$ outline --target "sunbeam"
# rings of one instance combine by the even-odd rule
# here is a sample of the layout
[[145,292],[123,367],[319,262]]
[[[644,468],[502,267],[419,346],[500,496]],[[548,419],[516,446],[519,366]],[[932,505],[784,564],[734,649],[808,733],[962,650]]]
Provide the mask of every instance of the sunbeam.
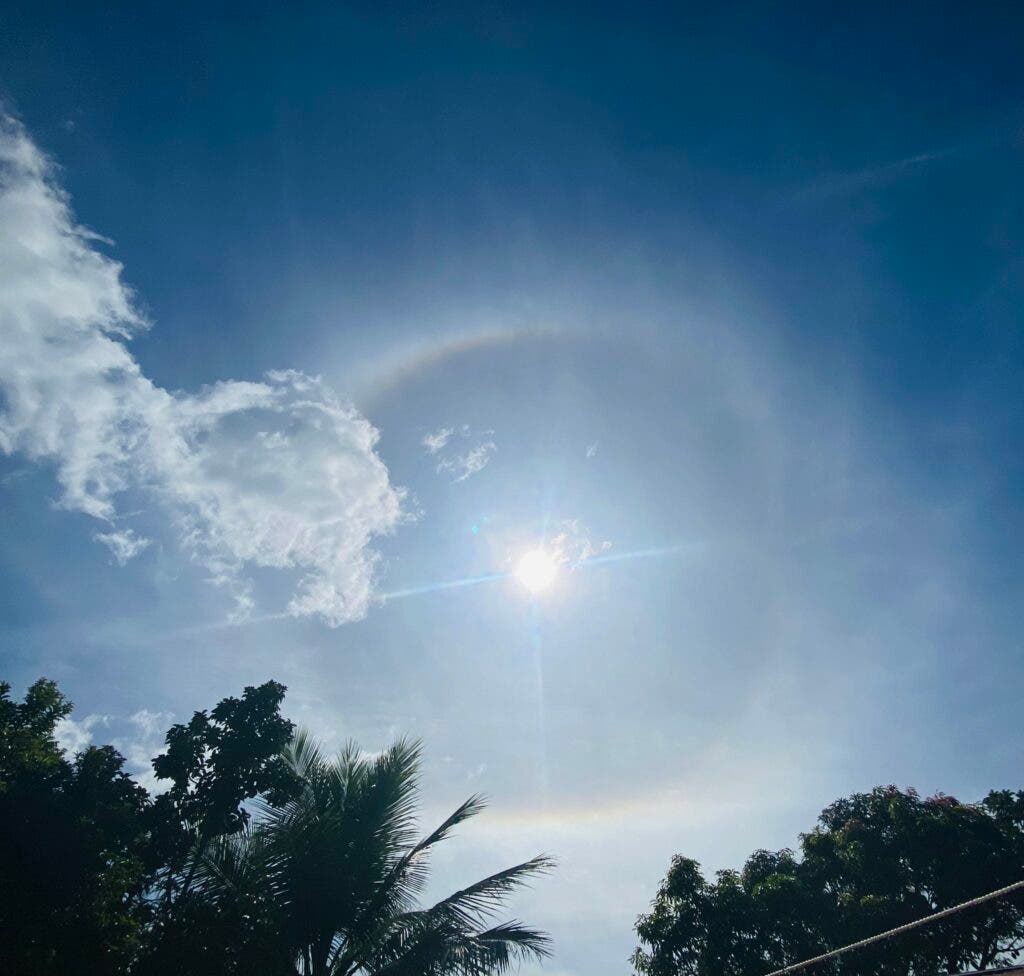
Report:
[[422,595],[452,589],[474,586],[510,578],[510,573],[496,573],[460,579],[427,584],[396,590],[381,594],[382,601],[386,603],[401,598]]
[[[537,556],[538,550],[531,550],[520,561],[515,572],[495,573],[419,585],[390,591],[380,595],[381,601],[385,603],[398,599],[429,594],[517,578],[535,598],[549,585],[557,568],[549,556],[541,566]],[[664,557],[696,549],[695,544],[679,544],[670,546],[640,549],[627,552],[595,556],[567,565],[573,571],[591,566],[635,559]]]

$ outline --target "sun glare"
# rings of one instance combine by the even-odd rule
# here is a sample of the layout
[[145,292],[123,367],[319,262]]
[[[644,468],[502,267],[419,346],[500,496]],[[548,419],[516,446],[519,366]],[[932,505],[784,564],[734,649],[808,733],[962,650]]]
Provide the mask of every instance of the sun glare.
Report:
[[557,573],[557,565],[551,555],[542,549],[537,548],[526,553],[521,558],[515,570],[515,576],[524,587],[532,593],[537,594],[549,588],[554,581]]

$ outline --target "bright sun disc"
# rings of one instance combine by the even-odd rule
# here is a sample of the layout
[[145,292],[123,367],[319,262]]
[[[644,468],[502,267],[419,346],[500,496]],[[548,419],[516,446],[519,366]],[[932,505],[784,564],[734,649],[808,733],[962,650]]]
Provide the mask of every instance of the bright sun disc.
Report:
[[554,581],[557,571],[557,566],[552,556],[542,549],[533,549],[522,556],[516,568],[515,576],[526,589],[533,593],[538,593],[548,588]]

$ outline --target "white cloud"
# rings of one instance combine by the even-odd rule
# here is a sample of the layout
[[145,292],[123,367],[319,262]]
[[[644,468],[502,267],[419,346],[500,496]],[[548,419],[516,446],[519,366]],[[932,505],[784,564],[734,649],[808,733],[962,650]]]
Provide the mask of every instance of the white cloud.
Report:
[[448,428],[442,427],[435,432],[426,434],[421,440],[421,444],[430,455],[436,454],[446,446],[454,432],[454,428]]
[[133,724],[144,739],[150,740],[155,739],[162,742],[165,730],[173,721],[173,714],[169,712],[153,712],[147,709],[141,709],[129,717],[129,721]]
[[494,441],[486,441],[464,453],[443,459],[437,466],[438,473],[447,472],[452,474],[452,483],[458,483],[464,481],[481,470],[486,466],[497,449]]
[[[61,490],[60,505],[110,523],[118,514],[118,496],[129,489],[146,493],[170,519],[185,550],[235,595],[241,616],[254,605],[245,569],[256,566],[293,571],[300,577],[286,611],[295,616],[319,615],[331,626],[364,617],[373,597],[377,557],[370,545],[375,537],[392,532],[403,519],[403,491],[391,485],[388,472],[375,450],[378,434],[372,425],[317,378],[294,371],[272,371],[261,382],[223,381],[195,394],[171,393],[149,381],[127,348],[128,339],[146,326],[121,278],[121,265],[97,250],[97,236],[75,224],[66,195],[53,181],[52,166],[16,121],[0,118],[0,450],[53,464]],[[112,531],[96,534],[118,556],[136,553],[143,540]]]
[[123,566],[151,544],[151,540],[137,535],[133,529],[104,533],[94,533],[93,539],[108,547],[118,565]]
[[102,714],[91,714],[79,721],[66,717],[57,722],[54,731],[54,736],[59,747],[71,758],[77,753],[86,749],[94,740],[94,729],[98,726],[105,726],[110,722],[110,717]]
[[152,793],[168,789],[169,783],[158,781],[152,768],[152,759],[166,751],[165,735],[175,719],[172,712],[154,712],[147,709],[142,709],[129,716],[127,721],[133,729],[129,735],[116,738],[111,743],[125,758],[127,767],[137,782]]
[[[475,436],[479,443],[468,450],[460,453],[450,452],[439,460],[435,469],[438,474],[447,473],[452,475],[452,483],[458,483],[464,481],[481,470],[486,466],[497,449],[493,440],[494,430],[489,429],[478,432]],[[450,445],[453,437],[458,436],[464,441],[474,437],[473,429],[468,423],[457,427],[442,427],[422,438],[421,443],[429,455],[437,455]]]
[[613,545],[609,540],[594,541],[589,529],[578,519],[564,519],[558,525],[558,530],[548,541],[547,548],[556,562],[566,565],[575,566],[608,550]]
[[166,750],[165,735],[174,718],[171,712],[155,712],[143,708],[127,718],[115,719],[111,716],[102,714],[90,714],[79,722],[69,717],[59,721],[55,728],[55,737],[60,748],[71,758],[97,741],[96,728],[128,727],[125,734],[112,736],[108,741],[125,759],[125,768],[139,784],[152,793],[166,789],[168,784],[157,780],[152,768],[152,759]]
[[467,772],[466,777],[467,781],[471,781],[478,780],[486,774],[488,769],[488,763],[480,763],[473,769]]

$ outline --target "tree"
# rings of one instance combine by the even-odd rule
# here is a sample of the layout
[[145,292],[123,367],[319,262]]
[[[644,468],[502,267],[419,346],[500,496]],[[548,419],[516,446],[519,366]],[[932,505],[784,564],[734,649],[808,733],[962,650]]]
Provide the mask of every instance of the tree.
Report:
[[213,839],[242,829],[250,816],[244,805],[258,795],[282,804],[301,786],[280,753],[294,729],[278,712],[286,689],[275,682],[245,689],[241,699],[225,698],[209,712],[196,712],[189,724],[172,727],[167,736],[167,752],[153,762],[158,778],[170,781],[170,787],[154,800],[124,772],[124,758],[110,746],[91,746],[72,758],[64,755],[55,738],[56,724],[71,713],[72,705],[52,681],[41,679],[30,687],[21,704],[10,699],[10,684],[0,685],[0,973],[23,976],[127,973],[162,942],[190,883],[191,865]]
[[[214,837],[239,832],[250,819],[244,802],[263,795],[272,804],[284,803],[301,787],[281,753],[294,733],[294,725],[278,713],[287,688],[271,680],[257,687],[246,687],[241,699],[230,697],[222,700],[210,712],[196,711],[189,723],[173,725],[166,735],[167,751],[152,761],[157,778],[170,780],[170,787],[153,802],[150,819],[158,854],[165,862],[165,896],[169,902],[176,891],[186,895],[198,857]],[[182,877],[180,871],[187,858],[191,865]]]
[[[800,857],[789,851],[755,851],[740,871],[720,871],[712,884],[705,880],[696,861],[676,856],[649,911],[636,922],[640,943],[633,956],[634,968],[644,976],[757,976],[913,920],[1024,878],[1024,792],[992,792],[979,804],[965,804],[942,794],[922,800],[915,791],[889,786],[835,801],[823,811],[814,830],[800,836]],[[861,976],[922,976],[990,966],[1015,958],[1024,947],[1024,896],[1013,895],[847,955],[814,971]]]
[[489,876],[425,909],[416,902],[427,878],[426,857],[455,827],[482,810],[482,799],[472,796],[424,839],[415,840],[420,752],[416,743],[401,741],[373,759],[349,745],[335,760],[328,760],[307,735],[299,735],[284,754],[303,787],[301,793],[282,805],[261,801],[257,818],[241,832],[223,835],[198,858],[194,891],[189,897],[188,927],[203,934],[208,952],[197,969],[181,969],[189,964],[185,953],[175,953],[171,967],[183,972],[302,974],[306,976],[428,976],[446,974],[480,975],[503,972],[516,958],[545,956],[548,951],[548,936],[517,922],[493,922],[505,896],[553,863],[540,856]]
[[499,974],[515,959],[547,954],[547,936],[516,922],[492,922],[504,896],[551,864],[537,857],[478,882],[427,909],[417,905],[431,848],[483,807],[479,797],[470,798],[430,835],[417,842],[413,833],[419,770],[419,746],[403,741],[373,759],[350,747],[333,762],[279,714],[285,688],[274,681],[250,688],[167,732],[167,751],[154,761],[154,771],[169,786],[153,799],[124,772],[124,759],[111,746],[92,746],[69,758],[56,743],[55,728],[73,709],[54,683],[41,678],[19,703],[10,699],[10,686],[0,682],[0,972],[7,976],[109,976],[134,973],[149,976],[224,976],[248,974],[323,976],[442,976]]
[[124,759],[110,747],[90,747],[69,761],[62,753],[54,737],[55,724],[70,713],[72,706],[51,681],[41,680],[32,685],[21,704],[10,700],[10,685],[0,682],[0,933],[0,972],[15,974],[108,974],[124,972],[142,934],[141,902],[147,879],[145,867],[147,836],[143,821],[148,795],[123,772]]

